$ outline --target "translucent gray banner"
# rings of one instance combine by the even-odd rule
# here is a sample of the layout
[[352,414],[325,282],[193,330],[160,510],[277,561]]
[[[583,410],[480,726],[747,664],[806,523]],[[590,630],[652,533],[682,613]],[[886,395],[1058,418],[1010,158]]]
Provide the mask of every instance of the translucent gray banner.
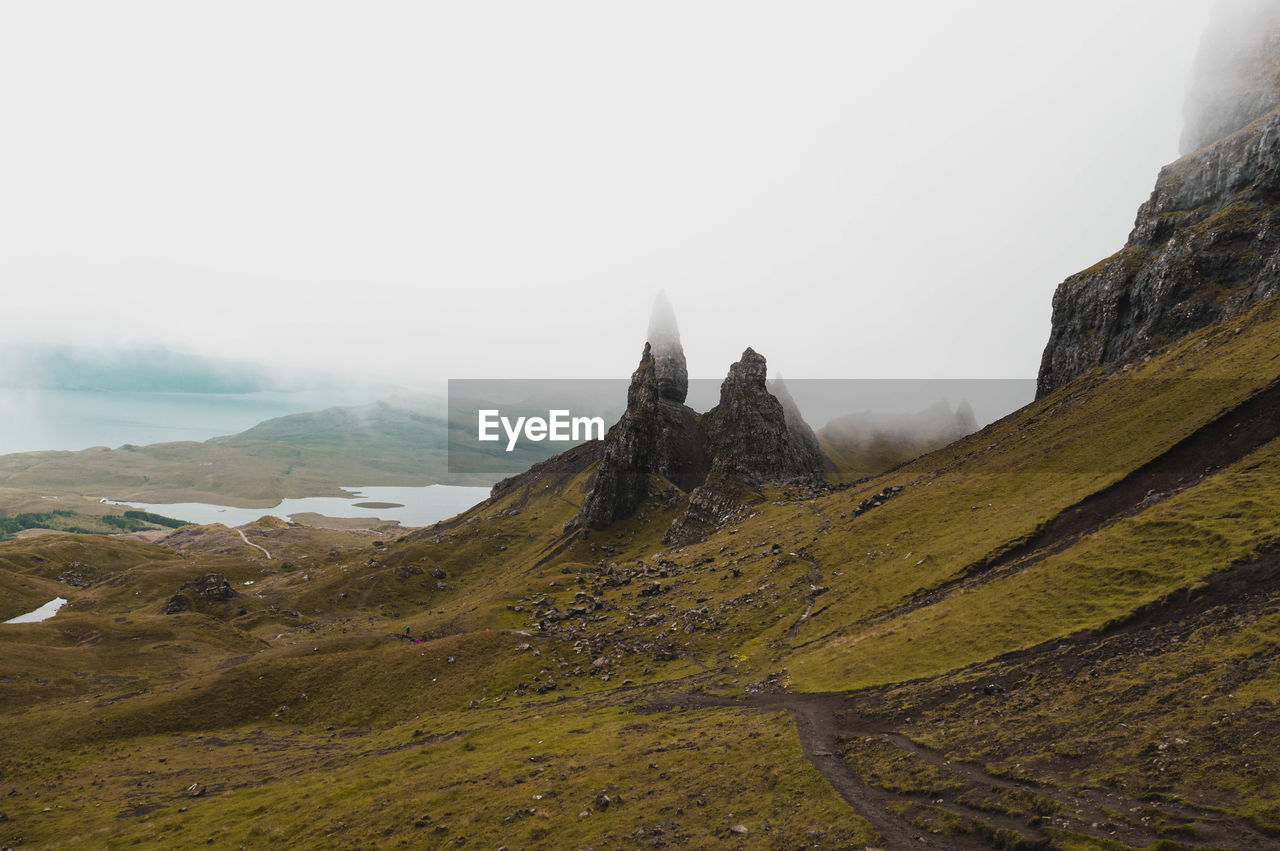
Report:
[[[585,441],[602,437],[624,412],[629,379],[451,379],[448,384],[448,467],[450,474],[512,475]],[[906,440],[930,442],[971,432],[1031,402],[1035,394],[1035,379],[786,379],[783,386],[771,381],[770,390],[784,401],[789,396],[805,420],[820,436],[837,435],[846,441],[876,434],[893,434]],[[718,404],[722,379],[691,379],[686,404],[700,413]]]

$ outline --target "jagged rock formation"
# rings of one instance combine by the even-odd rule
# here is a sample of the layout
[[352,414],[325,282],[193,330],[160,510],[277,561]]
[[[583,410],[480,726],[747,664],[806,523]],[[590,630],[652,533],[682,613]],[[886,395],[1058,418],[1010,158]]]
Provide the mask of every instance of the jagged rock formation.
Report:
[[767,368],[765,358],[748,347],[738,362],[732,365],[721,387],[719,404],[704,416],[703,423],[709,455],[763,482],[781,482],[801,478],[821,478],[823,471],[822,455],[816,446],[807,446],[790,426],[782,404],[766,387]]
[[576,523],[600,530],[633,513],[650,492],[650,476],[659,475],[691,495],[687,516],[676,521],[680,528],[676,537],[681,540],[715,526],[742,501],[741,496],[760,482],[821,481],[825,462],[814,435],[796,409],[790,418],[779,400],[766,388],[767,361],[749,347],[723,382],[719,404],[702,417],[681,402],[688,385],[680,341],[667,339],[667,367],[661,369],[652,342],[646,343],[640,364],[631,377],[626,411],[605,437],[600,459],[576,518]]
[[759,501],[761,497],[750,478],[730,469],[728,465],[722,463],[713,468],[703,485],[694,489],[689,495],[689,501],[685,511],[675,518],[662,539],[665,545],[676,545],[699,539],[740,518],[748,511],[751,504]]
[[578,521],[591,528],[605,528],[616,520],[629,515],[647,495],[650,470],[655,461],[658,433],[658,381],[650,346],[646,343],[640,364],[632,376],[629,388],[627,409],[606,436],[602,456],[591,487],[579,508]]
[[811,430],[788,393],[791,411],[767,388],[767,360],[749,347],[738,362],[732,365],[721,387],[719,404],[703,416],[701,423],[712,468],[704,483],[690,493],[687,509],[675,519],[663,537],[664,544],[674,545],[693,541],[739,518],[760,498],[759,483],[821,483],[827,463]]
[[[1039,368],[1038,395],[1042,395],[1086,372],[1131,361],[1191,331],[1233,314],[1280,289],[1280,108],[1280,3],[1269,1],[1230,5],[1231,15],[1219,15],[1202,48],[1198,82],[1192,83],[1184,146],[1195,151],[1162,169],[1150,199],[1141,207],[1126,246],[1114,256],[1064,281],[1054,293],[1052,331]],[[1246,44],[1240,53],[1224,52],[1223,44]]]

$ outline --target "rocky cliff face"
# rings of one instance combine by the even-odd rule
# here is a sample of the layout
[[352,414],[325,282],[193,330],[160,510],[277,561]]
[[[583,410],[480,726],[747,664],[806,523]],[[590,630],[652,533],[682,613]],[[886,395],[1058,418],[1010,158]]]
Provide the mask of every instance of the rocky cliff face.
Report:
[[[1280,100],[1280,2],[1231,3],[1232,16],[1219,15],[1202,48],[1198,81],[1192,84],[1184,146],[1194,151],[1162,169],[1150,199],[1141,207],[1126,246],[1114,256],[1064,281],[1054,294],[1051,336],[1043,355],[1037,386],[1040,396],[1088,371],[1130,362],[1198,328],[1232,314],[1280,290]],[[1249,46],[1238,54],[1224,55],[1222,44],[1242,42]]]

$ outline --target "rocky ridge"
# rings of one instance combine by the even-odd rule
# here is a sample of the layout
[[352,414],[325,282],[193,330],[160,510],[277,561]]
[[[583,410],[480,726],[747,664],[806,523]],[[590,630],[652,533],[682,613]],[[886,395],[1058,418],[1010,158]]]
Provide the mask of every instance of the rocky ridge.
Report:
[[824,476],[825,460],[810,429],[791,401],[791,413],[767,387],[767,360],[749,347],[731,368],[721,387],[719,404],[701,416],[683,403],[687,392],[687,369],[678,336],[669,332],[675,324],[664,298],[660,298],[650,332],[658,331],[663,353],[659,356],[652,340],[646,343],[640,362],[630,381],[626,411],[605,437],[597,465],[575,521],[579,525],[600,530],[632,514],[650,493],[650,476],[661,476],[689,494],[689,506],[667,532],[668,543],[689,540],[723,524],[741,506],[750,502],[759,483],[820,483]]

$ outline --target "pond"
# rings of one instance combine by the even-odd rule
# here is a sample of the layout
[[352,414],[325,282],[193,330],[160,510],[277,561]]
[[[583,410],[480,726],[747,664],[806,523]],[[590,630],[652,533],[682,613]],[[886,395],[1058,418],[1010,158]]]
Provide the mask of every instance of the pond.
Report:
[[352,494],[351,498],[333,497],[313,497],[282,500],[277,506],[269,508],[242,508],[202,503],[178,503],[168,504],[133,502],[113,502],[195,524],[220,523],[232,527],[247,524],[267,515],[286,519],[296,514],[315,513],[337,518],[380,519],[384,521],[396,521],[405,526],[426,526],[456,515],[488,498],[490,488],[437,485],[418,487],[366,486],[342,488]]

